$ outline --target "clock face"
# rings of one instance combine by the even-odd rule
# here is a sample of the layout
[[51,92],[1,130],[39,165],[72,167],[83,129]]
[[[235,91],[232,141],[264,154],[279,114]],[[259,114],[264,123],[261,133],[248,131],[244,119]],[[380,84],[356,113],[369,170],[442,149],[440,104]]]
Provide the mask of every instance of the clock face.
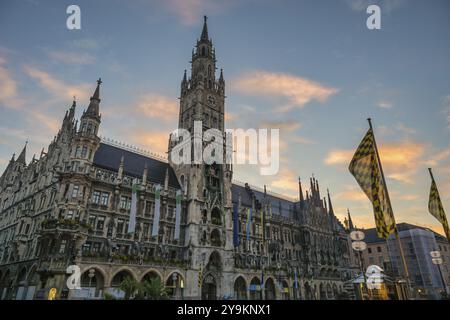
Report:
[[214,106],[216,102],[214,97],[210,95],[207,99],[209,104],[213,106]]

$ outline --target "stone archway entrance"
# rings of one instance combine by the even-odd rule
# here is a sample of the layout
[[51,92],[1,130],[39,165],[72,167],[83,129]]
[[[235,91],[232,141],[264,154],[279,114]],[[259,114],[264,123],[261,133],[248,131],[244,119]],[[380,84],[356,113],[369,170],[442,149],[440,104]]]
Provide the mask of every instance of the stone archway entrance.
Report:
[[275,287],[274,282],[272,278],[268,278],[266,282],[264,287],[265,293],[265,299],[268,300],[275,300],[276,298]]
[[218,299],[218,295],[220,295],[220,282],[222,270],[222,260],[221,256],[217,251],[213,251],[210,256],[205,268],[204,269],[204,277],[202,281],[201,296],[202,300],[214,300]]
[[210,274],[209,274],[203,279],[202,288],[202,300],[216,300],[217,298],[217,288],[216,279]]
[[245,279],[241,276],[239,276],[236,280],[234,284],[234,298],[237,300],[246,300],[247,298],[247,291]]

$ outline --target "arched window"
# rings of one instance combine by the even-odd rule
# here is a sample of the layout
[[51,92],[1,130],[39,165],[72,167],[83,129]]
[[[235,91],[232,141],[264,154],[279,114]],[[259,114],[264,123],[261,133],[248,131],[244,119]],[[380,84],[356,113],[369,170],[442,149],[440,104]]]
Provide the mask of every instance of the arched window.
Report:
[[264,287],[265,293],[265,299],[268,300],[274,300],[276,299],[275,290],[275,286],[273,281],[272,278],[268,278],[266,282]]
[[202,213],[202,221],[203,223],[207,223],[207,210],[203,210]]
[[214,229],[211,233],[211,245],[214,246],[221,246],[222,244],[221,239],[221,235],[219,230],[218,229]]
[[222,221],[221,212],[217,207],[214,207],[211,213],[211,220],[212,224],[217,225],[222,225]]

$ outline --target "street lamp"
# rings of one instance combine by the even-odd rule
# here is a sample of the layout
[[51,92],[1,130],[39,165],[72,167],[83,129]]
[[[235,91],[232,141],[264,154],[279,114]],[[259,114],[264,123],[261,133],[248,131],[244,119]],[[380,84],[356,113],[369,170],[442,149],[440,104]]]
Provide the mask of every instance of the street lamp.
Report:
[[[365,236],[364,232],[357,230],[350,232],[350,237],[352,241],[352,246],[353,250],[357,251],[359,255],[360,265],[360,266],[364,281],[365,284],[366,282],[366,275],[364,269],[362,254],[363,251],[367,249],[367,244],[363,241],[362,241],[365,237]],[[362,288],[360,286],[361,295],[361,299],[364,300],[364,296]]]

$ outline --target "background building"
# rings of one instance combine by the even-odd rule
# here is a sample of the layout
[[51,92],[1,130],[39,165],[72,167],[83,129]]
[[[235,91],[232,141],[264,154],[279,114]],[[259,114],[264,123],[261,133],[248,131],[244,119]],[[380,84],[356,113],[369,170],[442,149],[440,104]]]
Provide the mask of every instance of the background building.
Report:
[[[439,298],[444,290],[443,280],[448,292],[450,281],[450,247],[446,238],[436,233],[429,229],[406,223],[399,223],[397,225],[410,277],[411,283],[417,298],[429,298],[434,299]],[[386,240],[377,237],[376,228],[364,230],[366,237],[367,249],[363,253],[363,258],[365,267],[375,264],[383,268],[386,274],[394,278],[403,275],[403,270],[397,242],[393,236]],[[431,251],[440,251],[443,263],[439,266],[432,263]]]

